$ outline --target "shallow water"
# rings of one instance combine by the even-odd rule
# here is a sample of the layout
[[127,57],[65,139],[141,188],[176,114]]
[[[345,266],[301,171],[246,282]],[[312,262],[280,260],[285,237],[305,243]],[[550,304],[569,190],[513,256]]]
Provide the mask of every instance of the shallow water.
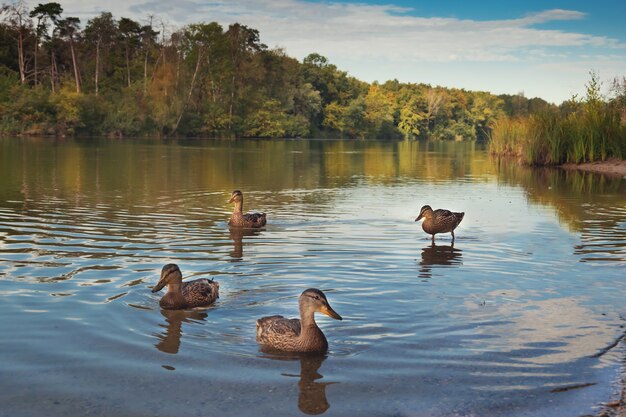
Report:
[[[621,348],[610,348],[624,332],[626,281],[626,179],[555,170],[534,170],[494,161],[476,144],[390,142],[294,141],[134,141],[23,139],[0,138],[0,314],[3,319],[0,349],[0,415],[155,415],[286,416],[303,414],[393,416],[568,416],[592,413],[616,394]],[[319,316],[317,320],[330,342],[326,356],[274,355],[260,351],[255,341],[255,318],[273,314],[296,316],[298,293],[309,287],[321,288],[344,321]],[[220,282],[220,299],[207,310],[180,312],[160,311],[158,294],[150,294],[163,264],[178,263],[185,277],[211,277]],[[414,219],[423,204],[466,212],[453,246],[449,235],[438,235],[434,247]],[[243,234],[227,229],[230,191],[243,189],[247,209],[267,211],[269,223],[264,230]]]

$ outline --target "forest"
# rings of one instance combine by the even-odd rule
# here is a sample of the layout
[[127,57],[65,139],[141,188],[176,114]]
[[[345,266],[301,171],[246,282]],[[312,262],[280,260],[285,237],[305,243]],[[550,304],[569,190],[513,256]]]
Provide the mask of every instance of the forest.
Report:
[[140,21],[103,12],[85,22],[76,17],[65,16],[62,6],[55,2],[40,4],[31,8],[21,0],[2,6],[0,18],[0,133],[15,135],[73,135],[123,137],[149,136],[166,137],[269,137],[386,138],[469,140],[487,140],[498,119],[523,117],[549,109],[558,111],[560,107],[538,98],[527,99],[523,94],[505,95],[397,81],[366,83],[337,68],[326,57],[313,52],[300,62],[279,49],[272,49],[263,44],[258,30],[236,23],[226,28],[215,22],[190,24],[172,31],[154,15]]

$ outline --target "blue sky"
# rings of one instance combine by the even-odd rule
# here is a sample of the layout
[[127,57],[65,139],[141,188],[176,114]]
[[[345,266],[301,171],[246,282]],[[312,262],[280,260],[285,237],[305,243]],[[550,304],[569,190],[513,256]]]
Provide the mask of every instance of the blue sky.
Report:
[[111,11],[118,18],[122,16],[143,20],[150,14],[166,22],[171,31],[190,23],[217,21],[223,25],[238,22],[260,30],[262,41],[270,47],[283,48],[288,55],[301,59],[312,52],[320,53],[349,74],[369,82],[396,79],[402,81],[511,94],[523,93],[528,97],[541,97],[551,102],[560,103],[575,94],[583,94],[590,70],[596,71],[604,82],[606,93],[612,77],[626,76],[626,0],[569,1],[476,1],[342,0],[326,1],[304,0],[121,0],[61,0],[66,15],[80,16],[83,23],[101,11]]

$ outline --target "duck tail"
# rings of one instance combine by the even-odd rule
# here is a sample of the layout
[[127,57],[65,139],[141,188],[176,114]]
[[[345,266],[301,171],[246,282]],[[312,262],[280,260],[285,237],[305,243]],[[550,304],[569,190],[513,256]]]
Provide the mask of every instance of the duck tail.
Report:
[[457,224],[461,222],[463,220],[465,213],[463,212],[457,212],[459,213],[454,213],[457,219],[458,219],[458,223]]

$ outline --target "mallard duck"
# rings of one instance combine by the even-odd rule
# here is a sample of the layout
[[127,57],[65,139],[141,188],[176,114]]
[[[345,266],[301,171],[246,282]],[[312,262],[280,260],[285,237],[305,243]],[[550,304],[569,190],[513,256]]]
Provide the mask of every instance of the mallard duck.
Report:
[[161,275],[159,280],[152,290],[152,293],[159,291],[166,285],[168,286],[167,292],[162,298],[159,303],[162,308],[171,310],[180,309],[185,309],[197,307],[204,307],[214,302],[219,296],[219,283],[209,279],[200,279],[186,282],[182,282],[182,275],[179,267],[175,264],[167,264],[162,269]]
[[454,212],[444,209],[438,209],[433,211],[429,205],[425,205],[421,208],[419,216],[414,221],[418,221],[423,218],[425,219],[422,225],[423,230],[427,233],[432,235],[432,241],[434,242],[435,238],[435,234],[442,233],[446,233],[450,232],[452,236],[452,242],[454,242],[455,237],[454,230],[460,223],[463,220],[464,212]]
[[311,288],[304,291],[299,298],[300,319],[287,319],[279,315],[264,317],[257,320],[256,329],[257,342],[268,348],[292,352],[310,352],[323,353],[327,351],[328,347],[327,339],[316,323],[314,317],[314,312],[319,312],[341,321],[342,317],[331,308],[324,293],[317,289]]
[[243,193],[239,190],[234,190],[228,203],[234,203],[234,210],[228,223],[230,226],[252,228],[257,228],[265,226],[266,222],[266,213],[243,213]]

